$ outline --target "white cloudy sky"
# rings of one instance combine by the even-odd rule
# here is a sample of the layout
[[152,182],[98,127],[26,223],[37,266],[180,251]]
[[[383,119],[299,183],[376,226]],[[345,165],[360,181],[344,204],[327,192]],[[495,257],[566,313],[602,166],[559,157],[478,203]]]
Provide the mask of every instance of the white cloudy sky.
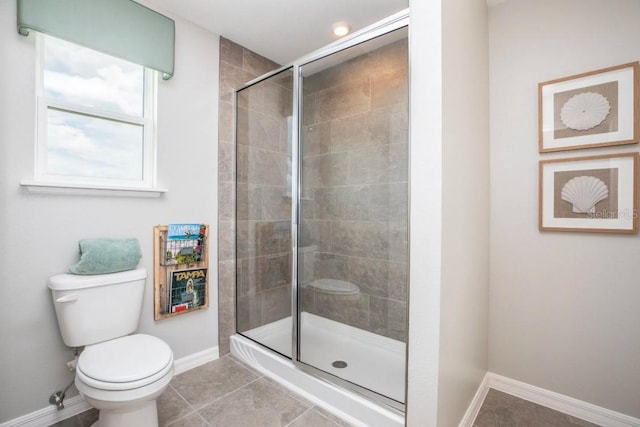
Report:
[[[49,109],[47,138],[48,154],[47,165],[48,173],[59,175],[76,175],[88,177],[140,180],[142,176],[142,126],[135,125],[52,109]],[[45,44],[44,93],[46,97],[108,112],[140,117],[143,113],[143,92],[144,76],[143,67],[46,36]]]

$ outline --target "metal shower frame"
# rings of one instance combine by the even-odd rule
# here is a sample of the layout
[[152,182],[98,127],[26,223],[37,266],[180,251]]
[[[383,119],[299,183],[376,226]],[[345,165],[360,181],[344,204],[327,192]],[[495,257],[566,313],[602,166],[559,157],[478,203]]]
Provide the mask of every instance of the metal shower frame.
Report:
[[[300,58],[284,66],[263,75],[246,83],[235,91],[235,105],[238,106],[238,92],[248,88],[284,71],[292,69],[293,73],[292,145],[291,149],[292,163],[291,191],[292,197],[291,215],[292,269],[291,274],[292,286],[291,299],[292,325],[291,360],[295,367],[313,376],[361,395],[372,401],[400,414],[404,414],[405,404],[324,371],[299,360],[298,337],[299,333],[300,313],[298,309],[298,233],[300,225],[301,172],[301,160],[299,156],[300,132],[300,122],[302,91],[302,67],[323,58],[399,29],[409,26],[409,9],[405,9],[378,22]],[[237,123],[237,107],[234,111],[234,123]],[[276,351],[265,346],[275,353],[280,354]],[[405,396],[406,394],[406,379],[405,381]]]

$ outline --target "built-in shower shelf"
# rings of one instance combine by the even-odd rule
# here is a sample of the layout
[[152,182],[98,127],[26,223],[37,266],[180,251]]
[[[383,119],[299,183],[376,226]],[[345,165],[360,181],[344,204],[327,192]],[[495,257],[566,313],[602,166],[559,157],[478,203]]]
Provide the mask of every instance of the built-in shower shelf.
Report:
[[322,279],[316,279],[302,286],[310,288],[318,292],[341,295],[354,295],[360,292],[359,286],[351,282],[341,280],[324,278]]

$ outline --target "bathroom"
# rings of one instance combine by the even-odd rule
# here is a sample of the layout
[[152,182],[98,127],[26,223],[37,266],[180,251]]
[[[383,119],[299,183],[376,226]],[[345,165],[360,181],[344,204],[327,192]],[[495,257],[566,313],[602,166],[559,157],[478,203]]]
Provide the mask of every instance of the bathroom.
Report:
[[[410,273],[407,426],[458,425],[488,371],[637,418],[640,372],[637,360],[640,344],[635,328],[640,318],[634,303],[640,297],[637,235],[538,232],[537,225],[537,182],[536,85],[541,81],[638,60],[636,23],[640,13],[636,0],[542,1],[510,0],[487,6],[484,1],[446,2],[411,2],[411,150]],[[214,119],[226,111],[219,99],[219,36],[168,12],[176,22],[176,73],[170,81],[158,83],[158,184],[170,191],[158,198],[26,194],[19,182],[33,177],[35,59],[33,41],[15,32],[15,1],[0,3],[4,76],[0,85],[1,236],[2,324],[0,424],[46,409],[49,393],[66,385],[71,377],[64,364],[73,356],[60,339],[45,280],[76,262],[77,240],[90,236],[136,236],[144,249],[141,265],[152,271],[152,226],[192,219],[210,224],[210,235],[219,235],[222,243],[212,250],[211,277],[233,277],[232,264],[222,252],[233,235],[232,222],[222,212],[224,194],[217,191],[218,185],[229,180],[222,162],[229,145],[216,144],[225,129]],[[153,321],[153,287],[146,290],[140,329],[170,343],[177,360],[207,360],[228,350],[220,338],[229,334],[234,314],[218,309],[218,302],[230,299],[212,286],[212,305],[206,310],[158,322]],[[179,164],[187,155],[198,182]],[[617,148],[617,152],[639,151],[630,146]]]

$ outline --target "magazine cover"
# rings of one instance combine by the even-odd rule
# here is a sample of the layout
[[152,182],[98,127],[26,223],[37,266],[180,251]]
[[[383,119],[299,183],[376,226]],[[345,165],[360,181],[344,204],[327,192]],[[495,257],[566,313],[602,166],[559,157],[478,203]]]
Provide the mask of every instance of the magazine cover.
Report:
[[170,312],[174,313],[191,309],[201,306],[205,304],[205,296],[207,268],[194,268],[196,269],[178,270],[171,272],[171,301]]
[[169,224],[168,227],[166,248],[165,257],[165,265],[191,263],[201,261],[206,227],[204,224]]

